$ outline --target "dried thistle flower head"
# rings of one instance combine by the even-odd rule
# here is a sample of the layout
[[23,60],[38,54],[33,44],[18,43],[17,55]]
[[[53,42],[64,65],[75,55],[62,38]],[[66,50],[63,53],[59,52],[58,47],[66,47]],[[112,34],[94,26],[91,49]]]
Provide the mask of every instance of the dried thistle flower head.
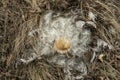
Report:
[[74,55],[81,57],[83,53],[87,51],[87,45],[90,43],[91,39],[91,32],[88,30],[83,30],[83,26],[87,23],[84,21],[80,20],[76,21],[76,16],[70,15],[68,13],[64,14],[64,16],[59,13],[53,14],[54,12],[50,11],[52,12],[49,12],[42,17],[41,16],[41,21],[39,27],[40,28],[36,31],[39,31],[39,37],[35,48],[36,48],[38,54],[41,55],[51,55],[53,53],[54,55],[54,51],[57,51],[59,53],[63,53],[61,54],[71,51],[71,53],[74,57]]
[[[37,30],[36,30],[32,32],[38,32],[38,38],[37,36],[35,46],[34,48],[36,52],[40,58],[40,59],[45,58],[45,60],[49,62],[51,64],[55,64],[60,66],[64,68],[64,72],[67,73],[68,76],[71,77],[71,76],[76,77],[76,75],[74,76],[74,73],[72,72],[80,72],[80,74],[78,74],[78,77],[83,74],[86,74],[87,69],[84,63],[81,58],[85,52],[89,50],[89,45],[91,41],[91,31],[87,29],[84,29],[84,28],[86,24],[90,24],[90,22],[87,22],[79,19],[79,17],[78,15],[78,19],[76,19],[77,17],[71,14],[67,13],[57,13],[50,11],[51,12],[47,12],[45,15],[41,16],[40,23],[40,24]],[[70,79],[74,80],[76,79],[70,78],[69,79],[65,79],[65,80],[69,80]],[[61,54],[55,54],[55,51],[59,53]],[[91,25],[93,24],[92,22]]]
[[54,49],[59,53],[63,54],[64,53],[68,53],[66,52],[70,51],[72,45],[71,44],[70,40],[69,39],[64,37],[61,37],[55,41],[54,45]]

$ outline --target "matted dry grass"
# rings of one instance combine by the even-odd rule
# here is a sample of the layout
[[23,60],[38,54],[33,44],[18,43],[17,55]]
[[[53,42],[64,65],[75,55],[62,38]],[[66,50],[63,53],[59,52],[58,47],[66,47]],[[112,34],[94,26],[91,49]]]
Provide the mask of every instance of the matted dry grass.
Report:
[[[120,1],[118,0],[29,0],[0,0],[0,79],[3,80],[33,80],[64,80],[64,76],[63,69],[57,66],[56,67],[51,65],[43,60],[36,60],[31,63],[27,65],[23,64],[19,61],[20,57],[24,54],[25,50],[29,48],[34,48],[34,43],[32,42],[35,42],[36,38],[30,38],[27,36],[28,32],[38,27],[40,21],[40,17],[48,10],[52,10],[63,13],[68,12],[73,12],[73,14],[77,13],[77,11],[82,10],[83,10],[82,17],[85,21],[87,19],[87,15],[89,11],[91,11],[98,16],[96,18],[97,28],[93,34],[93,42],[92,47],[94,43],[94,42],[97,38],[101,38],[102,39],[113,46],[115,48],[112,50],[104,50],[100,53],[97,54],[98,58],[95,58],[94,62],[90,63],[90,59],[92,55],[92,51],[88,52],[89,54],[86,53],[85,57],[84,55],[84,58],[88,67],[88,74],[89,75],[85,76],[85,80],[119,80],[120,78]],[[103,61],[100,60],[99,57],[100,54],[104,54]],[[113,29],[114,29],[113,33],[112,33],[108,30]]]

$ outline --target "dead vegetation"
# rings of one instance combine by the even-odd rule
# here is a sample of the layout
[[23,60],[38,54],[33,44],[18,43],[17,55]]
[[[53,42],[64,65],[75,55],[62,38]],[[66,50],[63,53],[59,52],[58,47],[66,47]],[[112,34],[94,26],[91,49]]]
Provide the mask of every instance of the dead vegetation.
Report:
[[[78,11],[82,11],[80,15],[82,15],[82,19],[84,20],[88,20],[87,16],[89,11],[91,11],[98,16],[96,18],[95,20],[97,24],[97,28],[94,30],[93,28],[93,42],[91,45],[92,47],[95,46],[95,42],[97,38],[99,38],[105,41],[114,47],[110,50],[105,49],[98,53],[97,56],[91,64],[90,61],[91,57],[94,53],[90,51],[89,52],[85,54],[84,58],[86,62],[86,64],[88,68],[88,75],[85,76],[85,80],[119,80],[120,78],[120,1],[118,0],[0,0],[0,79],[3,80],[37,80],[39,77],[39,80],[64,80],[64,76],[63,69],[58,66],[55,67],[51,65],[43,60],[36,60],[31,63],[28,65],[23,64],[19,61],[20,57],[24,54],[25,50],[30,48],[34,48],[34,44],[32,43],[37,39],[35,38],[30,38],[27,36],[28,32],[38,27],[40,21],[40,17],[48,10],[52,10],[63,13],[67,12],[71,12],[74,14],[78,13]],[[100,57],[102,53],[104,56]]]

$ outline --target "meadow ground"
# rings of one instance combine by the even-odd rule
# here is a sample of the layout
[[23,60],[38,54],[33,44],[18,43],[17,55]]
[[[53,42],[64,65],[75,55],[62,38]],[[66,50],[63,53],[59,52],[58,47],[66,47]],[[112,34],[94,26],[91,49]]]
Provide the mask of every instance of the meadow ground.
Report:
[[64,73],[62,68],[57,66],[53,66],[49,64],[43,60],[35,60],[29,64],[21,64],[19,61],[20,57],[21,57],[25,50],[32,47],[31,43],[35,40],[30,40],[26,34],[28,34],[29,30],[31,30],[35,28],[39,25],[40,19],[41,17],[46,11],[51,10],[64,13],[72,11],[75,13],[80,10],[83,10],[83,15],[85,19],[89,11],[91,11],[95,14],[97,15],[96,20],[97,27],[95,32],[93,35],[95,34],[94,39],[100,38],[113,46],[113,49],[109,50],[105,49],[101,52],[97,54],[97,55],[92,63],[90,61],[93,52],[90,51],[84,55],[84,59],[89,63],[86,64],[88,69],[88,74],[84,76],[84,80],[120,80],[120,0],[0,0],[0,80],[37,80],[35,79],[42,80],[64,80]]

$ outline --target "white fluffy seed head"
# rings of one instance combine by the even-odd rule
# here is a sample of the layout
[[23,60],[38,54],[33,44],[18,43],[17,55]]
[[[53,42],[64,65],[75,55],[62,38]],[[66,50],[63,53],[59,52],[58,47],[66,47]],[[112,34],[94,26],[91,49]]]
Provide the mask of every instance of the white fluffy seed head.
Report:
[[[82,20],[77,19],[75,18],[77,17],[72,14],[69,15],[69,13],[63,13],[61,16],[61,13],[59,13],[53,14],[53,10],[52,12],[47,12],[49,13],[45,14],[41,17],[40,24],[38,28],[30,32],[28,35],[33,38],[35,37],[35,42],[33,43],[36,43],[34,47],[33,46],[34,52],[38,54],[32,57],[34,58],[27,58],[30,60],[22,59],[21,60],[22,62],[27,63],[31,62],[32,61],[36,58],[46,60],[48,63],[57,65],[63,67],[64,71],[64,72],[71,76],[74,77],[70,79],[78,79],[82,78],[80,77],[79,76],[88,74],[87,73],[87,69],[86,66],[81,58],[83,55],[89,48],[88,46],[91,41],[91,32],[85,28],[84,29],[85,24],[89,24],[91,23],[89,21],[88,23]],[[76,75],[76,71],[79,72],[81,73],[79,74],[74,76],[75,73]],[[38,33],[37,38],[33,35],[37,35],[34,33]],[[92,23],[90,24],[92,25],[94,24]],[[57,52],[58,54],[55,53]]]
[[[30,36],[34,37],[34,33],[37,32],[38,34],[37,38],[35,38],[36,40],[36,45],[33,47],[35,52],[37,53],[37,58],[40,59],[47,59],[45,60],[49,62],[48,63],[57,65],[63,67],[65,71],[64,72],[69,74],[73,76],[74,76],[74,73],[69,72],[72,71],[78,71],[82,73],[77,76],[83,75],[87,73],[87,69],[84,63],[81,58],[85,52],[89,50],[88,44],[89,45],[91,41],[91,32],[85,28],[85,24],[89,24],[91,23],[86,21],[76,19],[77,17],[72,14],[69,15],[69,13],[65,13],[61,15],[61,13],[59,13],[53,14],[53,10],[52,12],[49,12],[41,17],[40,24],[38,28],[38,29],[32,31],[29,35]],[[94,24],[92,23],[90,24],[92,25]],[[80,79],[78,77],[76,78]],[[25,62],[24,59],[23,61]],[[56,53],[57,51],[57,55]]]
[[41,18],[41,22],[39,28],[39,39],[37,43],[36,47],[38,51],[38,54],[42,55],[46,55],[50,54],[54,52],[54,50],[58,52],[59,53],[65,53],[71,51],[72,55],[82,56],[82,53],[86,52],[88,48],[87,49],[87,45],[90,43],[91,37],[90,39],[91,35],[91,34],[89,30],[84,30],[82,29],[85,24],[85,22],[81,20],[75,21],[75,20],[74,16],[70,15],[72,16],[66,16],[66,13],[65,16],[62,16],[58,13],[59,14],[55,13],[58,15],[54,15],[53,12],[49,12]]

